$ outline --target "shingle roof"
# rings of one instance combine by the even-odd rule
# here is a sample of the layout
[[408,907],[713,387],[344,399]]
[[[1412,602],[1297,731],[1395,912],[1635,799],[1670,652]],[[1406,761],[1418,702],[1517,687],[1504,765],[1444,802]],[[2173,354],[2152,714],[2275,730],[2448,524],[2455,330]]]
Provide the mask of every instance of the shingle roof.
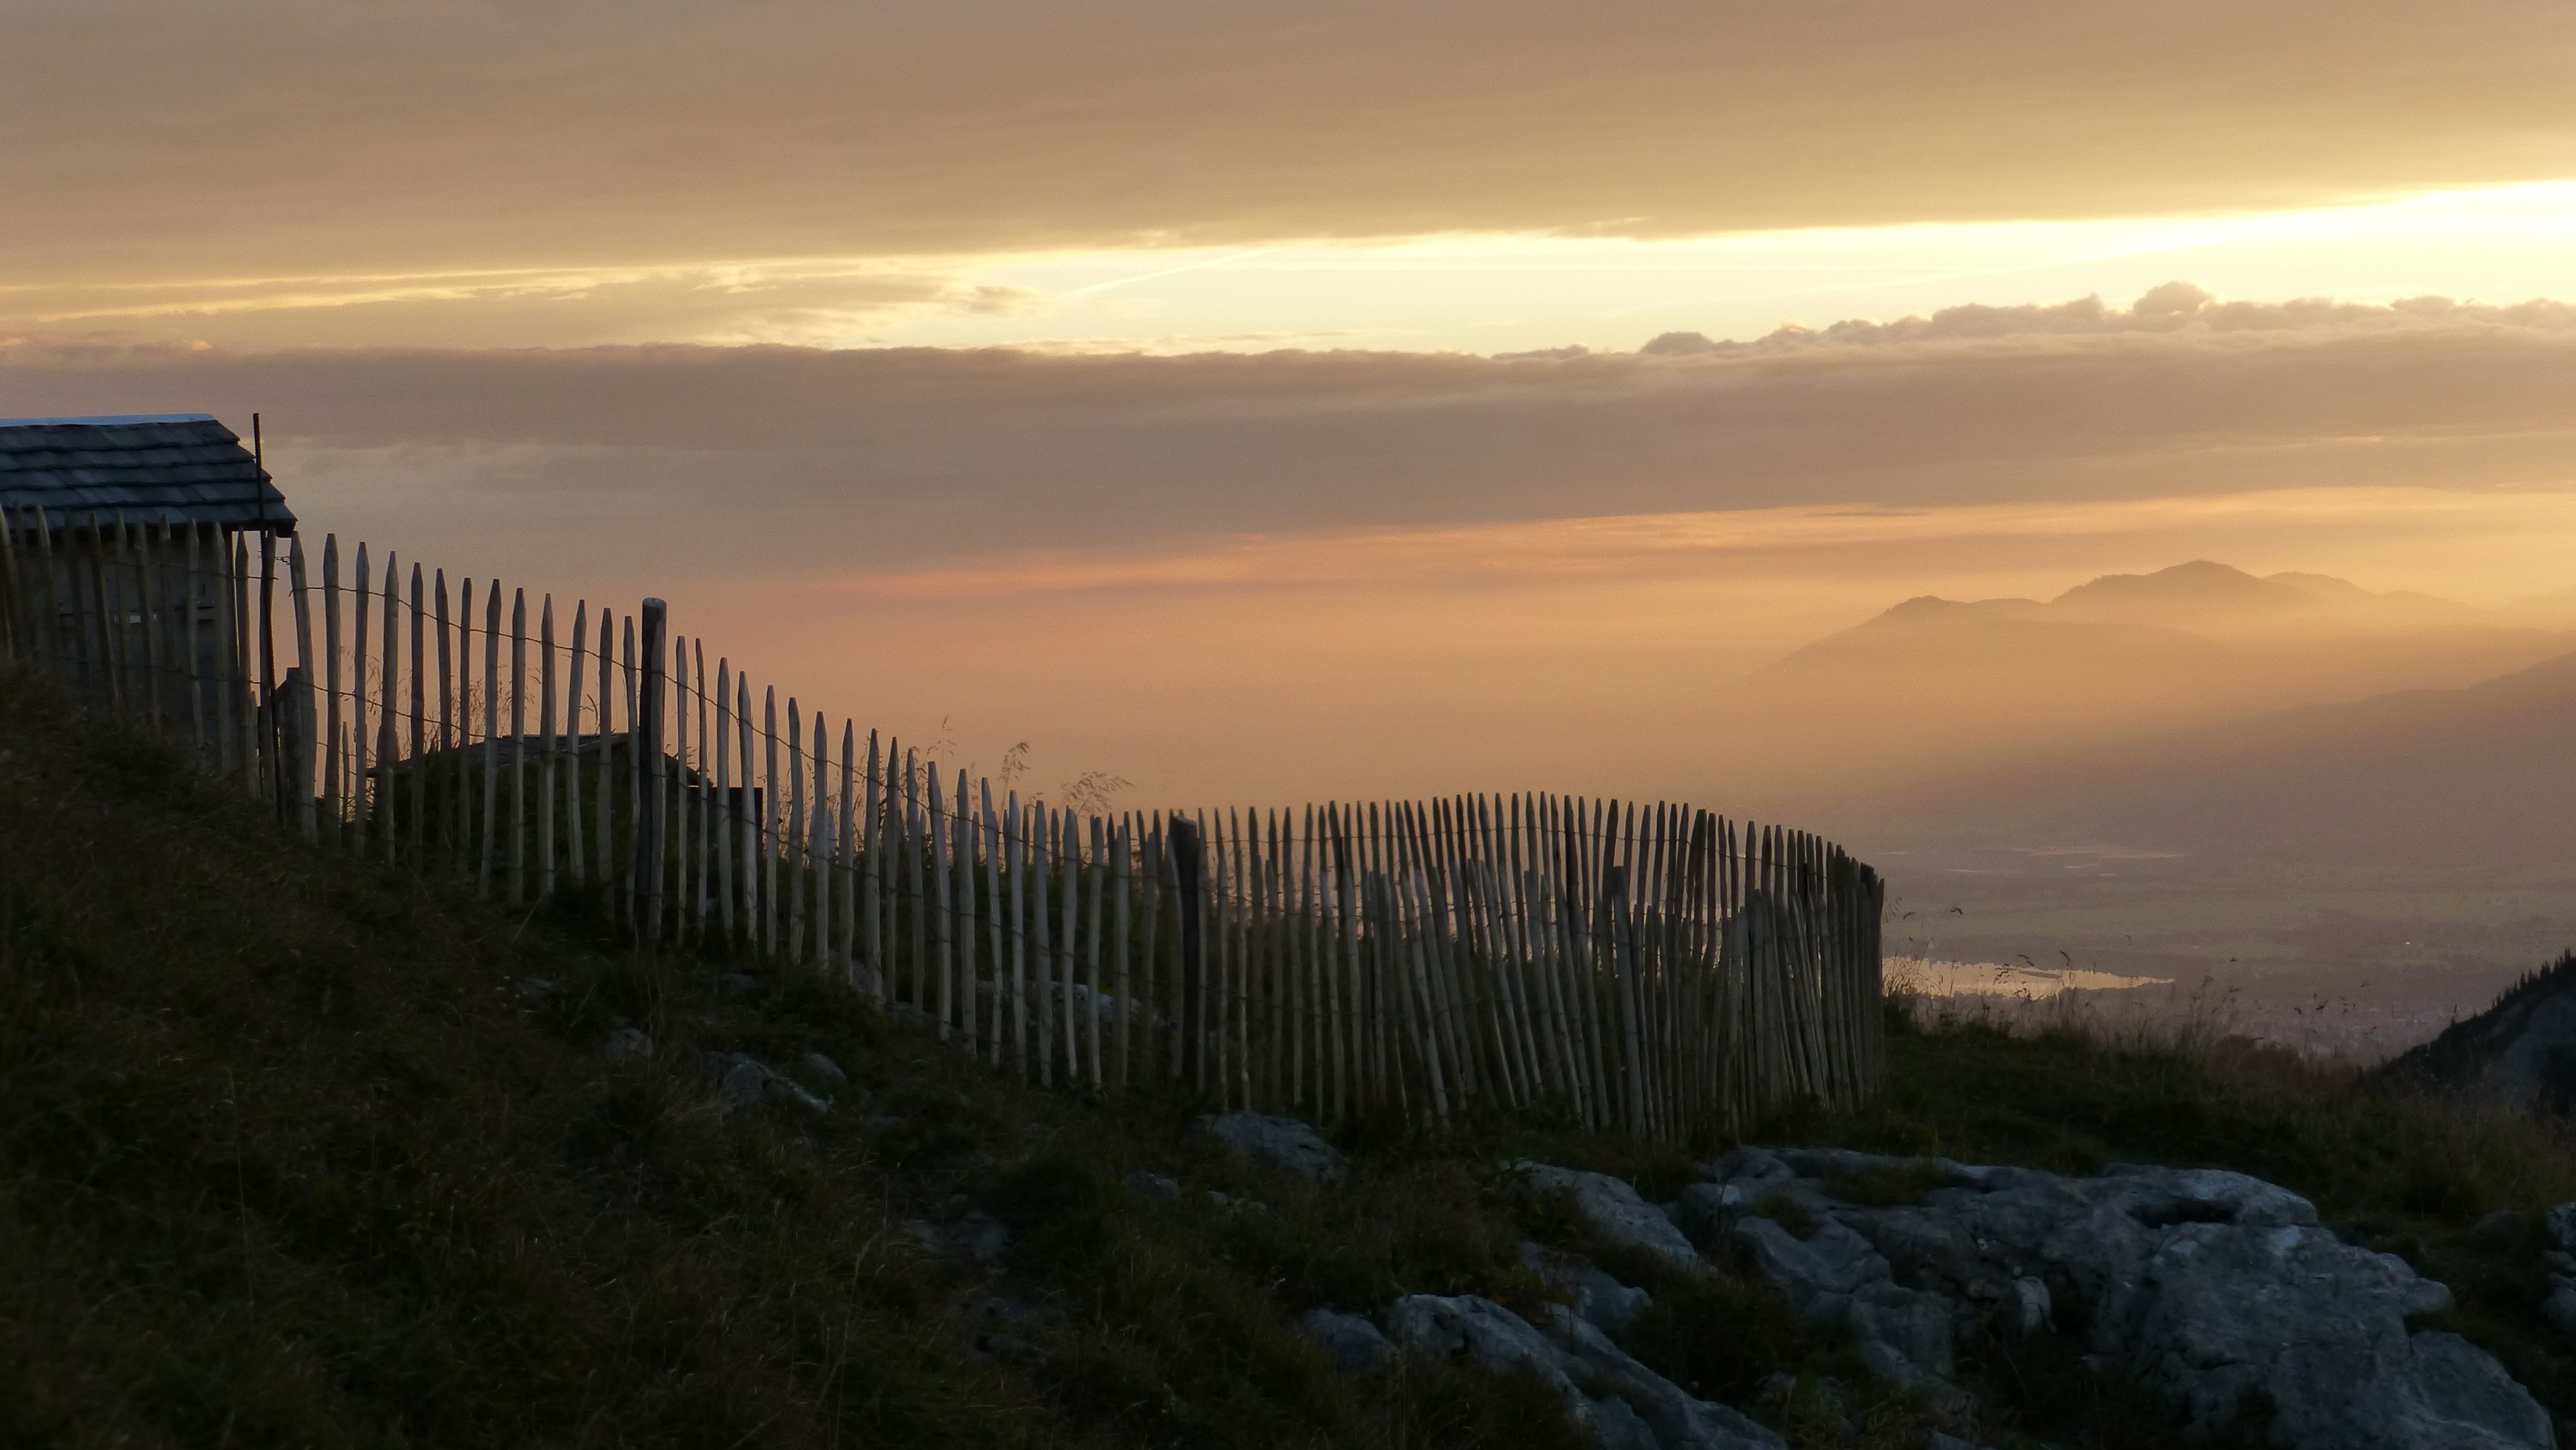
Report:
[[237,435],[209,415],[143,415],[110,417],[0,419],[0,504],[21,527],[31,523],[31,510],[41,507],[54,528],[113,522],[211,525],[292,533],[296,523],[278,488],[265,478]]

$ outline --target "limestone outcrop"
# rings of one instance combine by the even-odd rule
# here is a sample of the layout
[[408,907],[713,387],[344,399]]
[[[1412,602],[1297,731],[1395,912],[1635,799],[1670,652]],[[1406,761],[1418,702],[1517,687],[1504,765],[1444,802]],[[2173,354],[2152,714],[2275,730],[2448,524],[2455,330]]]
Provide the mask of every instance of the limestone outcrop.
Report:
[[1810,1323],[1849,1334],[1864,1361],[1887,1379],[1943,1397],[1958,1335],[2054,1333],[2060,1305],[2078,1306],[2087,1361],[2102,1372],[2134,1377],[2159,1389],[2191,1436],[2224,1431],[2257,1403],[2267,1407],[2264,1437],[2285,1450],[2521,1450],[2554,1444],[2547,1413],[2486,1353],[2453,1333],[2410,1327],[2409,1319],[2449,1308],[2451,1293],[2395,1257],[2339,1242],[2302,1197],[2236,1172],[2121,1166],[2089,1178],[1829,1150],[1738,1150],[1719,1161],[1677,1207],[1682,1216],[1742,1247],[1757,1274],[1782,1288]]

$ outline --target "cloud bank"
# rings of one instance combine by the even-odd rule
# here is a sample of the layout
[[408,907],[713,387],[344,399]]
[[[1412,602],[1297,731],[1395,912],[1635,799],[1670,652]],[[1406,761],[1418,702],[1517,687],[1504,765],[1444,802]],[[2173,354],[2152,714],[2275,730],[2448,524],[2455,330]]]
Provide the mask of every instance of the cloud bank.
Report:
[[839,570],[1003,550],[1306,528],[1391,527],[1851,503],[1896,507],[2209,495],[2282,487],[2547,487],[2576,476],[2576,427],[2562,405],[2576,388],[2576,310],[2550,301],[2496,309],[2422,300],[2393,306],[2220,304],[2161,289],[2136,307],[1974,309],[1695,352],[1512,359],[1360,352],[1065,357],[1006,350],[658,346],[496,351],[313,349],[261,353],[24,342],[0,347],[0,413],[262,410],[278,446],[352,472],[420,476],[419,497],[447,493],[505,511],[612,499],[634,517],[841,518],[847,528],[802,531],[773,561],[782,571]]
[[2320,297],[2279,302],[2227,301],[2192,283],[2176,281],[2153,288],[2126,309],[2106,305],[2098,294],[2061,303],[2008,306],[1963,305],[1887,322],[1851,318],[1819,329],[1789,324],[1751,341],[1716,341],[1699,332],[1677,331],[1657,335],[1638,350],[1644,355],[1662,357],[1737,356],[1841,345],[1854,346],[2066,337],[2205,335],[2239,333],[2359,333],[2447,327],[2482,327],[2550,334],[2576,332],[2576,306],[2548,298],[2498,306],[2429,295],[2378,306]]

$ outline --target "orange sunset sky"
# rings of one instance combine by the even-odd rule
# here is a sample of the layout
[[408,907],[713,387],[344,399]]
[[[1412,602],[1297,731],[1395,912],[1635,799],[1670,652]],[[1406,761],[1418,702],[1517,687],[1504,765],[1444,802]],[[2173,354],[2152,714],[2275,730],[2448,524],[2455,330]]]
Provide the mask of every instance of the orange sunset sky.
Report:
[[1041,780],[1105,769],[1157,803],[1509,788],[1760,797],[1763,765],[1700,749],[1738,676],[1910,596],[2052,595],[2094,576],[2203,558],[2495,605],[2576,586],[2576,13],[2553,3],[1602,3],[687,3],[20,0],[0,78],[0,415],[260,410],[270,464],[309,530],[563,598],[669,598],[675,627],[803,698],[982,765],[1030,740]]

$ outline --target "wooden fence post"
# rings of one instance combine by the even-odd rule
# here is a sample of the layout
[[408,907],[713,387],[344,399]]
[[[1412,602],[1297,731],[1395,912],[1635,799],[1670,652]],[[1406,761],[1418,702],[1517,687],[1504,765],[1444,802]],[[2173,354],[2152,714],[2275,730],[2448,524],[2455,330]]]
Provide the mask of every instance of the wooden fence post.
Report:
[[5,655],[13,664],[27,658],[26,632],[28,611],[23,608],[24,602],[15,538],[16,524],[6,506],[0,506],[0,590],[5,590],[5,595],[0,595],[0,634],[6,637]]
[[612,612],[604,607],[599,615],[598,652],[595,717],[599,764],[595,776],[592,862],[596,873],[594,878],[612,920],[617,915],[613,899],[619,875],[614,852],[614,798],[612,728],[614,655],[611,626]]
[[315,740],[312,697],[304,678],[302,665],[289,666],[274,698],[278,708],[281,806],[289,819],[297,823],[300,834],[310,841],[313,816],[312,770]]
[[[439,735],[448,800],[442,830],[450,870],[462,870],[466,819],[462,811],[466,781],[460,712],[462,696],[456,674],[458,643],[451,628],[449,587],[442,568],[435,575],[434,605],[438,671]],[[470,615],[470,580],[465,603]]]
[[801,957],[807,922],[807,889],[806,854],[811,841],[806,796],[807,764],[803,741],[803,717],[798,699],[791,694],[787,703],[787,747],[786,808],[779,842],[782,878],[779,888],[786,899],[783,912],[786,931],[777,955],[791,963]]
[[1201,897],[1205,865],[1204,845],[1197,823],[1175,812],[1169,818],[1165,847],[1176,874],[1176,904],[1179,918],[1180,988],[1180,1075],[1184,1083],[1203,1091],[1206,1085],[1205,1039],[1207,1030],[1202,909]]
[[431,836],[428,826],[431,751],[427,723],[427,667],[426,634],[428,614],[423,568],[415,561],[409,578],[409,648],[411,665],[409,699],[410,752],[409,763],[411,814],[409,835],[411,856],[417,870],[428,866]]
[[385,864],[394,864],[398,858],[399,765],[402,753],[399,729],[400,703],[397,686],[400,675],[398,561],[391,551],[387,552],[384,576],[379,724],[377,814]]
[[298,663],[293,671],[295,708],[299,713],[299,751],[288,752],[288,770],[297,803],[296,821],[300,836],[308,843],[318,843],[319,833],[314,772],[316,747],[315,662],[306,557],[299,538],[290,539],[288,557],[289,581]]
[[551,900],[558,888],[556,852],[558,781],[563,750],[558,715],[559,685],[556,663],[554,612],[550,593],[543,596],[539,640],[541,688],[539,722],[541,745],[541,776],[538,807],[537,874],[536,890],[539,901]]
[[731,694],[733,683],[729,657],[720,655],[715,685],[712,747],[713,783],[722,820],[710,822],[718,925],[729,948],[737,943],[736,914],[736,846],[745,791],[734,784],[732,743],[734,732]]
[[509,900],[512,906],[524,904],[527,891],[527,847],[528,797],[525,694],[527,637],[524,587],[513,590],[510,624],[510,671],[508,679],[509,775],[506,881]]
[[659,598],[647,598],[642,605],[642,637],[643,675],[632,740],[644,760],[641,813],[637,821],[634,875],[638,932],[648,948],[657,945],[661,911],[666,767],[662,756],[666,637],[666,604]]

